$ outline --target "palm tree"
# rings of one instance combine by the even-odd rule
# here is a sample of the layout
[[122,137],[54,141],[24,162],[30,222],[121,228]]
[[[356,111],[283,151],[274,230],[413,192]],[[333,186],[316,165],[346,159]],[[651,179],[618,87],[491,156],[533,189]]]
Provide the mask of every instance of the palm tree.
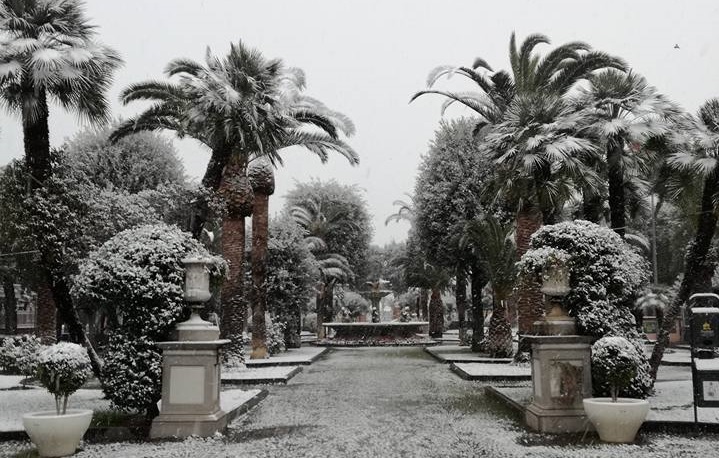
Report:
[[[265,157],[273,165],[283,163],[279,151],[288,146],[302,146],[318,156],[323,163],[327,161],[329,152],[339,152],[354,164],[358,162],[357,154],[339,138],[339,132],[351,135],[355,128],[346,117],[327,108],[322,103],[301,94],[305,84],[304,75],[299,69],[285,69],[279,60],[266,60],[259,52],[240,43],[231,45],[229,54],[223,59],[213,56],[208,48],[204,66],[187,58],[171,61],[165,71],[169,78],[176,77],[176,82],[151,81],[132,85],[120,95],[123,103],[139,100],[149,100],[155,103],[143,113],[122,123],[113,135],[114,139],[142,130],[175,130],[179,136],[187,135],[197,139],[211,149],[211,157],[201,183],[216,192],[224,181],[223,195],[238,194],[234,200],[244,203],[253,201],[246,177],[247,167],[252,158]],[[238,248],[224,253],[231,266],[230,277],[223,286],[223,316],[221,334],[231,339],[239,350],[244,319],[239,319],[243,292],[242,277],[245,250]],[[244,247],[244,218],[250,215],[253,207],[242,205],[229,214],[237,221],[223,221],[223,234],[234,238],[225,247],[230,248],[230,243]],[[253,342],[264,342],[263,318],[254,337]],[[201,231],[203,218],[197,217],[193,232],[197,237]]]
[[718,220],[717,214],[719,198],[719,99],[712,99],[702,104],[697,117],[686,117],[672,139],[676,150],[668,159],[669,165],[675,169],[680,176],[687,171],[703,181],[703,187],[694,240],[689,244],[685,258],[684,274],[677,292],[664,316],[663,324],[659,332],[650,360],[651,376],[655,380],[664,351],[669,341],[669,332],[673,327],[681,307],[688,299],[691,294],[699,292],[707,292],[706,288],[711,286],[711,278],[716,266],[716,260],[709,255]]
[[667,121],[679,115],[679,109],[647,83],[643,77],[631,72],[624,72],[610,69],[589,77],[589,88],[581,90],[582,94],[577,101],[578,106],[586,107],[591,114],[588,120],[591,124],[592,133],[599,141],[605,153],[603,164],[606,168],[611,226],[619,235],[624,236],[626,231],[627,195],[633,188],[646,189],[646,182],[641,178],[649,175],[649,170],[655,159],[648,151],[640,146],[669,133],[670,125]]
[[[564,98],[578,81],[586,79],[595,71],[606,68],[624,69],[624,63],[619,59],[591,49],[589,45],[581,42],[566,43],[552,50],[542,57],[535,54],[535,48],[541,44],[549,44],[550,40],[542,34],[531,34],[517,48],[515,34],[511,33],[509,49],[511,75],[505,71],[494,72],[485,59],[477,58],[471,67],[440,66],[433,70],[428,77],[428,86],[433,86],[440,77],[459,74],[468,78],[478,86],[479,92],[460,93],[447,91],[427,90],[418,92],[411,100],[425,94],[439,94],[447,97],[443,110],[454,103],[459,103],[475,111],[480,117],[475,133],[499,130],[489,151],[498,145],[511,155],[489,155],[499,168],[491,194],[514,203],[517,209],[517,256],[521,257],[528,248],[529,237],[541,226],[545,219],[556,217],[556,211],[535,202],[540,195],[530,198],[533,192],[540,191],[543,201],[558,204],[567,198],[566,189],[573,187],[563,178],[558,181],[541,180],[545,188],[527,183],[535,178],[529,169],[544,169],[546,174],[558,178],[562,175],[553,173],[556,168],[553,147],[549,145],[557,141],[564,152],[560,153],[561,159],[587,148],[585,141],[573,146],[574,138],[566,128],[554,134],[545,131],[552,128],[555,116],[569,114]],[[521,287],[518,302],[520,317],[520,333],[529,333],[536,316],[529,305],[540,297],[538,291],[533,294]],[[536,148],[512,148],[511,141],[544,142],[551,152],[538,161],[537,153],[531,153],[524,159],[521,155]],[[572,171],[560,164],[562,171]],[[552,102],[560,105],[552,108]],[[521,193],[521,188],[530,194]]]
[[[24,1],[2,0],[0,8],[0,99],[7,109],[20,114],[23,130],[25,161],[28,171],[28,185],[31,190],[39,189],[51,174],[52,164],[49,141],[49,100],[56,101],[65,109],[75,112],[91,123],[102,123],[108,120],[108,106],[105,93],[111,83],[113,71],[123,63],[115,51],[94,41],[94,27],[86,21],[83,2],[76,0],[28,0]],[[86,343],[86,336],[70,298],[67,278],[58,274],[60,262],[45,251],[41,255],[45,278],[40,287],[39,296],[51,298],[50,303],[44,300],[38,302],[39,321],[54,323],[55,303],[62,319],[67,323],[73,340]],[[99,374],[101,362],[90,346],[89,351],[95,372]],[[50,334],[54,335],[54,329],[47,329]]]
[[489,327],[486,349],[492,357],[507,357],[512,355],[512,343],[511,330],[507,315],[506,302],[511,294],[516,274],[515,269],[515,245],[512,238],[512,227],[503,223],[493,215],[483,215],[466,223],[460,244],[473,250],[483,270],[491,282],[493,294],[493,311]]
[[333,231],[341,231],[356,224],[346,211],[336,206],[327,207],[317,198],[309,198],[303,204],[294,206],[290,209],[290,213],[296,223],[306,231],[305,241],[317,260],[320,273],[320,281],[317,286],[316,307],[318,330],[318,337],[323,338],[324,329],[322,323],[332,320],[334,289],[336,284],[350,280],[354,275],[347,259],[336,253],[327,253],[327,245],[325,241]]
[[[587,114],[576,109],[560,97],[552,94],[518,95],[507,110],[503,121],[495,126],[485,137],[484,148],[485,152],[495,165],[495,175],[485,189],[486,195],[509,202],[516,209],[516,252],[518,259],[527,251],[531,235],[543,224],[550,224],[554,222],[563,206],[577,189],[596,188],[600,180],[595,171],[585,165],[598,153],[595,145],[587,136],[585,125]],[[517,300],[520,334],[531,333],[533,323],[543,312],[538,285],[527,284],[520,288]]]

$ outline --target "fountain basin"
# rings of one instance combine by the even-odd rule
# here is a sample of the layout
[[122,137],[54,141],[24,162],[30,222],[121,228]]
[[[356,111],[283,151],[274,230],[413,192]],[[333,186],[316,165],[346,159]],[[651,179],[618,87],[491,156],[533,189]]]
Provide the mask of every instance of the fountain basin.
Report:
[[316,344],[330,346],[406,346],[433,345],[438,343],[427,337],[429,322],[423,321],[421,322],[393,322],[371,323],[366,322],[354,323],[347,323],[335,322],[323,323],[325,330],[325,335],[330,337],[321,340]]

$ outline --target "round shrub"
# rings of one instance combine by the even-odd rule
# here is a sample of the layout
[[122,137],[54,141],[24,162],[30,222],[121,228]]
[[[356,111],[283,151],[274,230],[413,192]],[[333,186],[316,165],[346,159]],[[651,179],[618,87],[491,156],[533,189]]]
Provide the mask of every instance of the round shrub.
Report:
[[645,397],[646,393],[635,388],[632,382],[636,377],[641,366],[646,360],[642,358],[633,344],[623,337],[609,336],[600,339],[592,346],[591,367],[593,389],[595,396],[611,396],[614,401],[620,396],[631,397]]
[[649,274],[648,262],[612,230],[587,221],[580,220],[544,226],[533,235],[529,248],[518,264],[519,275],[530,276],[541,282],[541,276],[546,265],[553,258],[567,259],[570,276],[570,291],[565,298],[564,303],[570,315],[576,317],[579,333],[597,338],[608,336],[619,336],[628,339],[641,360],[629,391],[643,395],[647,395],[651,387],[648,364],[643,349],[643,342],[633,315],[634,304],[648,282]]
[[7,373],[21,375],[32,375],[36,372],[38,354],[42,350],[43,346],[39,338],[33,335],[26,334],[5,337],[0,343],[0,365]]
[[61,342],[44,348],[39,354],[37,361],[37,375],[40,382],[49,392],[55,396],[58,415],[65,414],[68,397],[82,386],[91,374],[90,360],[85,348],[77,344],[66,342]]

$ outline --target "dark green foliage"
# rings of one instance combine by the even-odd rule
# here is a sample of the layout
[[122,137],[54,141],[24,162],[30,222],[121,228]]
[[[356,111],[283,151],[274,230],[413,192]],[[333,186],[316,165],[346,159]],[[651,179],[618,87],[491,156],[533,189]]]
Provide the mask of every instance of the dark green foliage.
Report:
[[366,202],[358,186],[343,185],[333,180],[326,182],[315,180],[307,183],[298,183],[294,189],[290,191],[286,197],[286,208],[291,209],[296,206],[308,208],[319,205],[319,214],[323,215],[322,220],[313,220],[317,222],[324,221],[332,223],[314,230],[308,227],[308,234],[321,238],[326,245],[325,252],[338,254],[346,258],[353,273],[356,284],[362,285],[367,277],[368,270],[367,261],[367,256],[373,232]]

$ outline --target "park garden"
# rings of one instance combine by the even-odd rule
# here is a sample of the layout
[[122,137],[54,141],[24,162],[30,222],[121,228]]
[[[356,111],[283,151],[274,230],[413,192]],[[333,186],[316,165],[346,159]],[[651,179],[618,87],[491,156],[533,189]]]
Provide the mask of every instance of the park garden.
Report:
[[[0,101],[22,127],[23,151],[0,167],[0,277],[3,287],[0,401],[0,449],[19,457],[38,453],[17,424],[25,412],[10,397],[35,408],[43,386],[52,396],[44,409],[69,416],[73,403],[96,412],[77,456],[176,456],[197,453],[253,452],[265,456],[387,455],[468,456],[483,450],[490,456],[525,456],[535,445],[543,456],[606,455],[673,456],[674,451],[713,451],[717,419],[702,424],[709,436],[696,438],[684,430],[642,431],[633,446],[603,444],[581,410],[582,397],[649,398],[656,395],[663,362],[686,340],[689,297],[719,287],[715,237],[719,196],[719,101],[709,91],[697,113],[689,113],[658,90],[621,57],[578,41],[555,44],[544,34],[510,35],[507,69],[481,58],[430,68],[425,87],[407,87],[410,108],[429,97],[442,99],[442,113],[462,107],[461,116],[443,116],[419,164],[414,188],[394,202],[396,212],[385,216],[385,225],[408,224],[406,241],[373,245],[373,213],[360,186],[328,178],[296,182],[279,209],[269,211],[287,152],[359,164],[363,154],[351,145],[356,129],[351,118],[312,96],[305,72],[238,39],[196,61],[178,56],[166,63],[163,76],[123,86],[119,100],[136,112],[122,119],[111,112],[107,93],[123,61],[121,51],[104,45],[81,0],[1,0],[0,5]],[[166,416],[169,350],[183,324],[195,321],[218,331],[214,393],[239,402],[217,434],[177,434],[183,441],[152,434],[153,420]],[[573,430],[524,432],[523,423],[483,393],[485,386],[533,380],[535,402],[542,397],[537,366],[543,336],[569,338],[585,352],[559,378],[561,395],[580,405]],[[189,138],[201,144],[210,155],[200,179],[190,179],[173,141]],[[86,122],[58,146],[50,146],[51,117],[59,107]],[[460,380],[431,358],[447,361],[448,344],[467,361],[481,363],[477,382]],[[188,261],[201,258],[209,293],[190,317]],[[29,303],[35,315],[32,328],[19,326],[18,318]]]

